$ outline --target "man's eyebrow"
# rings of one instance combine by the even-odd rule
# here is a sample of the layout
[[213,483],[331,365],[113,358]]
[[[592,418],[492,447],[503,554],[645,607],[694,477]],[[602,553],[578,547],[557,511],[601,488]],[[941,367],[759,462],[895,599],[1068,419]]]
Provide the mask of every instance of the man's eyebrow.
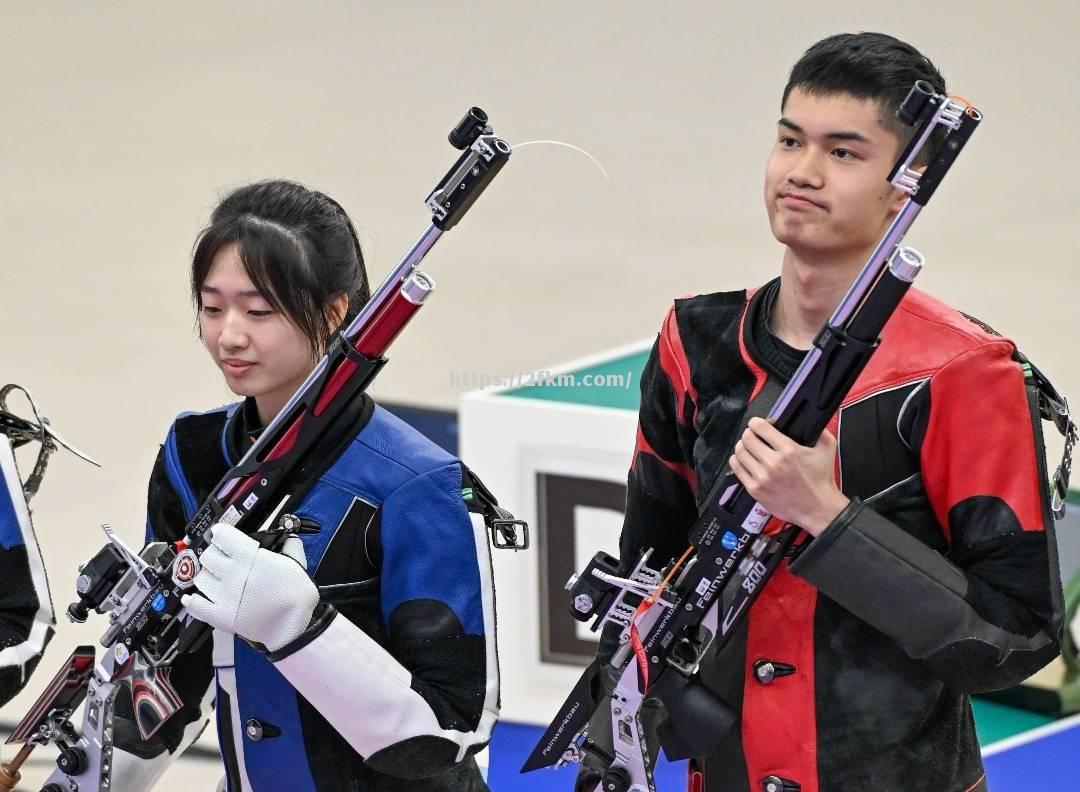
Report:
[[[238,291],[236,294],[241,297],[256,298],[263,297],[257,290]],[[204,284],[200,290],[203,293],[215,295],[220,295],[221,292],[218,288]]]
[[786,117],[781,117],[777,123],[779,125],[801,134],[805,131],[800,126]]
[[[830,140],[853,141],[869,144],[873,144],[872,140],[861,133],[853,130],[840,130],[825,134],[825,139]],[[800,134],[804,134],[803,128],[787,117],[781,117],[777,123],[781,126]]]

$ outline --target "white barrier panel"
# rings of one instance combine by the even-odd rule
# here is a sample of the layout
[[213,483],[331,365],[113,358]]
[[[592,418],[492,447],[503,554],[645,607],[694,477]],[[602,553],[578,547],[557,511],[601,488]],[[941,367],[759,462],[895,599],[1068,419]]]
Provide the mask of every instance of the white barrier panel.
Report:
[[[614,399],[603,397],[594,386],[587,389],[579,375],[577,386],[481,390],[464,395],[460,412],[460,455],[508,508],[530,524],[532,546],[525,552],[494,551],[494,557],[502,694],[502,716],[511,721],[546,724],[555,713],[595,651],[597,636],[570,618],[564,583],[601,548],[616,555],[625,497],[625,482],[636,435],[637,376],[652,341],[613,351],[602,358],[579,361],[544,374],[553,378],[564,372],[579,372],[619,360],[624,382],[612,385]],[[599,406],[596,402],[617,403],[622,406]]]

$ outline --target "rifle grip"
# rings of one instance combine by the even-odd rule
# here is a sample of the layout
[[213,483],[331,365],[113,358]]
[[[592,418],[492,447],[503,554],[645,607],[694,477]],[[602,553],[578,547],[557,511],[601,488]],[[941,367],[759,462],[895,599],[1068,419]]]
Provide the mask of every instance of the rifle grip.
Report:
[[669,761],[710,754],[718,748],[722,739],[737,720],[737,713],[701,683],[697,675],[687,678],[672,670],[662,676],[653,690],[663,703],[668,716],[656,729],[665,755]]
[[166,721],[180,709],[182,702],[168,680],[170,668],[150,668],[137,669],[130,679],[130,686],[134,716],[142,740],[149,740],[161,727]]

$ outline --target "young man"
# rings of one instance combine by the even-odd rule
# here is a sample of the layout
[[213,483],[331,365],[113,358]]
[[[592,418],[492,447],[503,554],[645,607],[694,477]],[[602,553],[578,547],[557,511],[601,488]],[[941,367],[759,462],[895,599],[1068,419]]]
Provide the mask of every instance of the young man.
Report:
[[[733,641],[702,664],[701,679],[742,715],[718,752],[692,762],[691,789],[744,792],[766,789],[839,792],[878,790],[969,792],[986,788],[968,694],[1016,684],[1058,654],[1062,607],[1038,420],[1034,421],[1014,346],[926,294],[913,288],[883,332],[882,344],[821,439],[811,448],[796,445],[760,417],[779,393],[907,197],[890,187],[886,177],[911,133],[895,120],[895,111],[916,79],[945,92],[944,80],[930,61],[909,45],[883,34],[835,35],[812,46],[792,70],[766,171],[764,202],[773,234],[785,247],[779,278],[756,290],[712,294],[674,301],[643,375],[639,432],[629,483],[620,557],[626,562],[651,545],[655,558],[673,558],[683,550],[701,498],[729,467],[775,517],[802,527],[808,536],[769,582]],[[768,660],[781,672],[760,682],[754,667]]]

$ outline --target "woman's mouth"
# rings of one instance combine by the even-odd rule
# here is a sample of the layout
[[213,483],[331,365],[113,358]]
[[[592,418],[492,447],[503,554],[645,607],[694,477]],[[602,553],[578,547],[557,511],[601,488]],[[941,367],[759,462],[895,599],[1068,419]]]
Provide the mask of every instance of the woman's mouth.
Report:
[[226,359],[222,361],[222,366],[225,372],[233,376],[240,376],[247,372],[255,365],[253,362],[231,359]]

